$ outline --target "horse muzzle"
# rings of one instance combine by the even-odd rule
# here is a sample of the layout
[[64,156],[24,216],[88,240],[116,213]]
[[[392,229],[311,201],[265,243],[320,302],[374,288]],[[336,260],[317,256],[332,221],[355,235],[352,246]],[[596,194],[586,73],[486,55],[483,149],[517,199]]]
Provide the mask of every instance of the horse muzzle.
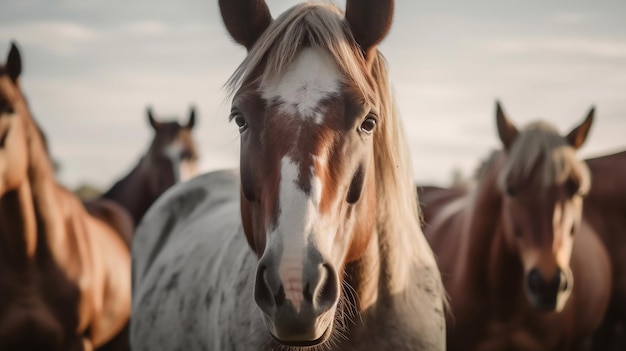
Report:
[[255,284],[254,295],[256,303],[262,311],[264,323],[274,339],[283,345],[304,347],[318,345],[326,341],[332,332],[334,317],[339,297],[339,277],[331,264],[321,262],[317,263],[307,262],[303,271],[302,284],[293,285],[288,282],[281,281],[276,266],[272,264],[271,259],[263,259],[259,262]]
[[572,275],[558,268],[553,273],[547,277],[540,272],[537,268],[532,268],[526,277],[526,289],[531,305],[538,310],[547,311],[554,311],[559,312],[563,308],[569,297],[573,284],[572,280]]

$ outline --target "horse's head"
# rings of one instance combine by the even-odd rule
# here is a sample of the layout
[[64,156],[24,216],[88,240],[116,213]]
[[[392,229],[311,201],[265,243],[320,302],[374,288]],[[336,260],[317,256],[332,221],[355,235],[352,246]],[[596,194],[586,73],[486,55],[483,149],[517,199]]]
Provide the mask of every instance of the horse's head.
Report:
[[244,230],[249,244],[259,258],[254,295],[270,334],[281,344],[296,346],[310,346],[325,342],[333,330],[335,315],[340,297],[343,271],[346,264],[359,258],[367,247],[376,224],[376,195],[374,158],[375,136],[383,122],[377,114],[381,99],[373,80],[372,72],[377,53],[376,46],[386,35],[391,24],[394,1],[348,0],[345,16],[332,5],[300,4],[273,20],[264,1],[239,1],[221,0],[219,4],[226,27],[233,38],[248,49],[248,55],[229,82],[234,94],[230,118],[241,133],[241,209]]
[[147,115],[149,122],[155,133],[149,152],[154,160],[163,160],[166,165],[172,169],[168,172],[173,178],[169,184],[163,184],[163,186],[168,187],[179,181],[188,179],[194,176],[196,171],[198,156],[195,142],[192,133],[195,123],[195,108],[191,107],[188,121],[185,125],[181,125],[177,120],[169,121],[159,121],[155,118],[151,108],[147,108]]
[[519,132],[497,104],[497,122],[498,132],[506,152],[506,160],[499,179],[499,185],[503,195],[503,220],[505,235],[510,247],[519,253],[524,271],[524,286],[531,305],[538,309],[560,311],[564,306],[573,288],[573,278],[569,263],[575,238],[581,223],[583,197],[589,188],[590,180],[589,171],[584,163],[576,158],[575,152],[584,143],[593,120],[594,108],[590,111],[584,122],[575,128],[566,136],[562,136],[552,127],[542,122],[533,123]]
[[28,147],[26,117],[28,109],[20,91],[19,82],[19,77],[21,73],[21,57],[17,47],[13,42],[5,65],[0,67],[0,196],[17,187],[27,178],[28,164]]

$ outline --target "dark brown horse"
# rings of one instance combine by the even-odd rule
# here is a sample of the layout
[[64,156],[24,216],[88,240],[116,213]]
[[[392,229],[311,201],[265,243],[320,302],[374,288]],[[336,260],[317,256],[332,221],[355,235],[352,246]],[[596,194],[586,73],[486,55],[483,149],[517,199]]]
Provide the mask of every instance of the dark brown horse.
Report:
[[130,233],[116,233],[110,225],[89,215],[75,196],[56,182],[44,138],[32,116],[20,88],[21,58],[17,48],[13,43],[5,66],[0,66],[0,350],[15,351],[39,350],[64,351],[92,350],[101,346],[116,337],[128,322],[130,311],[130,253],[120,237]]
[[[607,252],[589,224],[582,217],[583,197],[590,188],[589,171],[583,162],[576,159],[575,152],[584,142],[593,119],[593,109],[582,124],[563,137],[554,128],[543,122],[534,123],[521,131],[516,128],[497,105],[498,132],[505,151],[495,153],[487,163],[476,186],[465,194],[460,193],[441,202],[438,210],[431,208],[426,221],[425,232],[437,256],[444,283],[450,296],[451,314],[448,320],[448,350],[579,350],[588,346],[592,334],[601,323],[608,303],[611,286],[611,270]],[[430,206],[426,197],[423,205]]]
[[155,133],[151,144],[148,150],[135,167],[123,178],[114,184],[102,197],[116,202],[123,206],[131,215],[135,225],[138,225],[145,213],[158,197],[177,182],[186,180],[195,175],[198,156],[192,134],[192,130],[195,124],[195,108],[191,108],[189,119],[185,126],[176,121],[157,121],[154,117],[151,109],[149,107],[147,114],[149,122]]
[[583,215],[605,244],[610,256],[613,269],[613,289],[612,296],[603,327],[597,336],[594,350],[601,351],[626,350],[626,151],[586,160],[591,176],[591,189],[585,200]]

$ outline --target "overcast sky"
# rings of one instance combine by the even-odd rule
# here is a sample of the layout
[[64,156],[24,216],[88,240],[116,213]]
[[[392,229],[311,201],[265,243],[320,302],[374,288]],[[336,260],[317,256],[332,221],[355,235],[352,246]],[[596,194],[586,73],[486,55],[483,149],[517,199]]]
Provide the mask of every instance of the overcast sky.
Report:
[[[512,120],[520,126],[542,117],[565,132],[582,120],[593,103],[597,108],[596,122],[581,156],[598,155],[626,147],[626,0],[537,0],[517,1],[485,0],[397,0],[393,30],[380,48],[388,59],[396,96],[411,144],[416,181],[448,185],[452,168],[460,168],[468,175],[491,150],[499,146],[495,129],[494,104],[498,97]],[[228,102],[222,85],[243,58],[246,50],[233,44],[223,28],[215,0],[0,0],[0,62],[5,60],[11,38],[19,42],[24,62],[22,84],[36,118],[49,136],[53,154],[62,163],[61,181],[72,188],[86,182],[106,188],[130,169],[147,148],[152,134],[145,117],[145,107],[151,103],[157,116],[186,118],[190,104],[198,106],[198,126],[195,136],[200,144],[202,170],[237,166],[238,160],[238,128],[227,123]],[[299,1],[268,0],[269,7],[275,16]],[[336,1],[342,8],[346,1]]]

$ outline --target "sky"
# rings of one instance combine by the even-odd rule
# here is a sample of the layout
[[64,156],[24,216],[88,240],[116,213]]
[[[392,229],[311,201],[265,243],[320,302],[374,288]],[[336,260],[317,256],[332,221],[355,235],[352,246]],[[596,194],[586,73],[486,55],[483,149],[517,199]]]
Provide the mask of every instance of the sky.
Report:
[[[583,120],[591,106],[596,106],[596,119],[586,144],[579,152],[582,158],[626,149],[626,0],[533,0],[521,1],[481,0],[397,0],[393,28],[379,48],[389,61],[391,81],[409,140],[416,182],[423,184],[449,185],[454,168],[469,176],[492,149],[500,147],[495,125],[495,100],[499,99],[512,121],[520,127],[539,118],[550,122],[565,133]],[[87,183],[106,189],[128,172],[147,149],[152,136],[145,111],[151,105],[157,118],[187,120],[189,106],[197,106],[197,127],[194,134],[199,145],[202,171],[238,166],[238,132],[236,126],[227,122],[229,103],[223,84],[245,56],[245,50],[231,40],[223,26],[215,0],[0,0],[0,61],[5,62],[11,40],[16,40],[23,56],[22,86],[36,119],[47,133],[53,155],[61,164],[60,181],[71,188]],[[274,17],[299,1],[267,0]],[[335,1],[343,8],[346,1]]]

